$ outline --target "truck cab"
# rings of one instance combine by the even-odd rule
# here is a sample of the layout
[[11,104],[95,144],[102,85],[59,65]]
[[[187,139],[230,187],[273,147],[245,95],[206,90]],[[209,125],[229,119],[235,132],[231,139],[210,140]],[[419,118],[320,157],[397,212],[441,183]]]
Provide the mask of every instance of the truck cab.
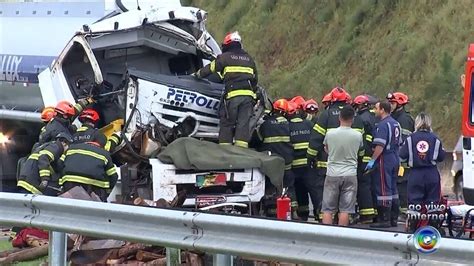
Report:
[[[138,196],[146,199],[171,198],[178,193],[180,187],[195,186],[189,180],[195,179],[199,173],[192,175],[178,175],[179,169],[158,163],[155,158],[161,149],[180,137],[191,137],[213,141],[217,140],[219,129],[219,116],[220,100],[224,93],[224,85],[217,74],[205,79],[196,79],[192,74],[215,58],[221,51],[219,45],[207,31],[205,27],[207,13],[197,8],[181,6],[177,0],[164,5],[112,14],[92,24],[83,26],[70,40],[52,65],[39,74],[39,83],[43,101],[45,106],[54,104],[61,100],[76,101],[91,96],[98,101],[92,107],[100,113],[99,125],[106,136],[119,131],[124,140],[113,152],[114,161],[118,167],[121,179],[118,184],[122,197]],[[238,194],[248,202],[247,193],[259,193],[251,201],[258,202],[263,194],[265,177],[255,169],[241,169],[243,174],[237,174],[232,171],[225,172],[227,178],[239,175],[238,189],[226,189],[233,194]],[[255,106],[255,111],[250,124],[253,132],[257,121],[263,116],[265,100]],[[200,193],[188,188],[190,194],[186,204],[194,204],[192,197]],[[264,90],[260,88],[260,95],[265,95]],[[173,176],[168,173],[176,171]]]

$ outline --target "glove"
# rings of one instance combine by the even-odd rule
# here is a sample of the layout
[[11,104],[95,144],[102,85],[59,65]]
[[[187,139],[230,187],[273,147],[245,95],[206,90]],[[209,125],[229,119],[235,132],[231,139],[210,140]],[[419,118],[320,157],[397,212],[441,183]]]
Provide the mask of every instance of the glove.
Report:
[[190,75],[196,79],[201,79],[201,75],[200,77],[199,69],[198,71]]
[[86,100],[87,104],[92,104],[96,103],[96,100],[92,97],[87,97]]
[[48,186],[48,180],[42,180],[40,184],[39,185],[39,189],[43,190],[44,189]]
[[372,158],[367,164],[366,168],[365,166],[365,171],[371,170],[374,166],[375,162],[374,158],[373,160]]

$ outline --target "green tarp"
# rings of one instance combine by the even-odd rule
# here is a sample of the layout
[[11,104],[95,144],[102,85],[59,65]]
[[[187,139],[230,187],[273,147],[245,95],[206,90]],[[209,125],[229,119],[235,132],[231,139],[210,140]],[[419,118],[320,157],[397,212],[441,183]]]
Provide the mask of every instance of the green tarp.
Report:
[[186,170],[223,170],[242,169],[257,168],[268,177],[273,185],[281,190],[284,171],[284,162],[283,158],[276,156],[269,156],[268,154],[250,149],[246,149],[229,145],[219,145],[211,142],[198,140],[190,137],[186,137],[177,139],[166,147],[157,157],[161,162],[169,164],[174,164],[176,168]]

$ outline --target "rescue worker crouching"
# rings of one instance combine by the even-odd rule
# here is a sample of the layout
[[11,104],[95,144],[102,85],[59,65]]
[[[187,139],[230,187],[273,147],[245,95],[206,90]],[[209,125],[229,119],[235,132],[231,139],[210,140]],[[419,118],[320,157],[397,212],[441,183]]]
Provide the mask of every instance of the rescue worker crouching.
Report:
[[[415,132],[407,138],[400,150],[400,158],[407,163],[411,170],[408,180],[408,204],[414,206],[418,205],[423,207],[429,205],[436,206],[440,203],[441,197],[441,184],[440,175],[438,170],[436,164],[444,160],[446,153],[443,148],[441,140],[432,132],[431,123],[431,117],[424,113],[420,113],[415,120]],[[418,220],[416,214],[408,216],[409,227],[407,229],[412,233],[420,226],[422,221]],[[440,219],[431,219],[428,221],[431,226],[440,227]],[[441,210],[429,210],[431,214],[440,214]],[[426,208],[424,211],[427,212]]]
[[32,194],[44,194],[52,196],[58,194],[54,191],[48,189],[48,185],[55,182],[55,175],[61,171],[61,167],[59,161],[63,153],[67,150],[69,145],[73,140],[69,134],[62,132],[57,135],[55,140],[41,145],[35,148],[32,153],[21,166],[20,172],[17,184],[19,188],[20,192]]
[[118,177],[115,166],[112,161],[110,154],[97,142],[87,142],[83,143],[72,144],[66,153],[61,157],[61,161],[63,161],[63,175],[59,181],[59,184],[62,185],[65,192],[76,186],[82,186],[89,194],[94,193],[101,198],[102,201],[106,201],[108,195],[107,190],[113,188],[116,182]]
[[317,192],[315,180],[312,176],[309,175],[308,168],[307,158],[306,154],[309,143],[310,136],[313,123],[309,120],[301,118],[297,113],[297,105],[290,101],[287,116],[288,121],[289,119],[290,136],[290,140],[294,150],[293,154],[294,156],[292,164],[292,170],[295,180],[295,191],[298,204],[298,209],[297,213],[301,220],[307,221],[309,216],[309,200],[308,193],[314,203],[317,199]]
[[82,125],[81,127],[76,130],[73,137],[74,143],[95,142],[99,143],[102,147],[106,145],[107,139],[104,134],[97,129],[96,126],[100,118],[98,113],[93,109],[87,108],[80,114],[78,118]]
[[219,143],[223,145],[232,145],[234,138],[236,146],[247,148],[250,137],[249,121],[252,115],[256,97],[256,91],[258,79],[257,69],[254,61],[251,57],[242,47],[241,38],[238,32],[234,32],[226,35],[222,45],[222,54],[218,55],[216,59],[209,64],[197,71],[194,75],[198,78],[204,78],[214,73],[218,73],[223,80],[225,85],[225,92],[221,101],[220,116],[220,120]]
[[[387,94],[387,99],[391,105],[391,116],[401,125],[401,130],[402,140],[405,141],[410,134],[414,131],[414,121],[411,115],[406,111],[405,107],[409,102],[409,97],[405,94],[401,92],[396,92]],[[410,170],[410,168],[404,161],[401,165],[399,170],[397,182],[397,187],[399,194],[400,200],[400,210],[403,216],[407,213],[407,182]],[[401,220],[405,221],[405,218],[401,216]]]
[[296,213],[298,204],[296,199],[293,174],[291,170],[293,159],[293,146],[290,141],[290,132],[289,123],[285,116],[288,111],[289,103],[286,99],[279,99],[273,103],[273,111],[267,116],[266,116],[264,121],[257,130],[258,137],[263,143],[256,149],[260,151],[268,151],[272,155],[279,156],[283,158],[285,162],[285,171],[283,181],[283,186],[288,188],[288,194],[291,199],[292,215],[294,219],[298,218]]
[[373,138],[372,133],[375,128],[376,117],[370,109],[370,98],[366,95],[360,95],[355,97],[352,104],[356,110],[357,116],[362,122],[364,126],[364,132],[363,136],[364,146],[364,153],[362,157],[359,157],[357,174],[358,180],[357,200],[359,212],[359,218],[361,223],[370,223],[373,219],[375,215],[375,211],[373,203],[372,184],[371,175],[364,175],[364,170],[367,164],[371,159],[373,154],[372,145]]

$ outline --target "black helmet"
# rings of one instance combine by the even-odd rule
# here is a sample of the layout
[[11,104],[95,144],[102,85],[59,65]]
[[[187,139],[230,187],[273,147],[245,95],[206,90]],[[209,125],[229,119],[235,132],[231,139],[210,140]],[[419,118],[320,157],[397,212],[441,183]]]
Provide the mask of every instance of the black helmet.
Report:
[[65,132],[60,132],[60,133],[56,135],[56,140],[64,141],[68,143],[72,143],[73,141],[73,139],[71,135]]

